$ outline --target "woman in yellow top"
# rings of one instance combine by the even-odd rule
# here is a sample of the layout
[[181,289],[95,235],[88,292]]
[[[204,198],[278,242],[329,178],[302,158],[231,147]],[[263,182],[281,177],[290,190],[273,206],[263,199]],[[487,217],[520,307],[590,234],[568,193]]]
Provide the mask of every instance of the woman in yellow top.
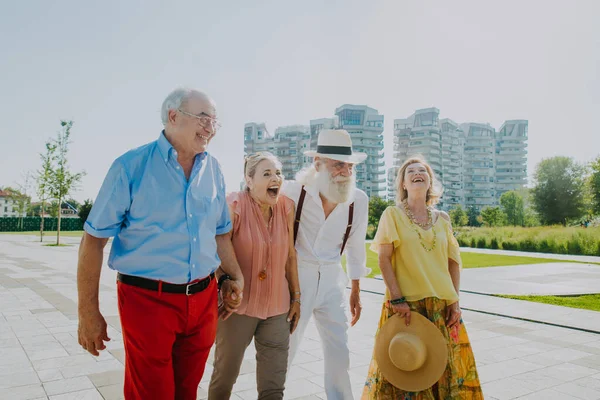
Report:
[[438,327],[448,342],[448,364],[441,378],[429,389],[418,392],[407,392],[395,387],[383,377],[374,358],[371,362],[362,399],[426,400],[443,399],[483,399],[474,357],[465,327],[462,321],[458,295],[460,279],[461,261],[458,243],[453,235],[450,220],[447,214],[434,208],[440,195],[434,190],[435,177],[431,167],[420,158],[409,158],[400,169],[396,181],[398,205],[389,207],[383,213],[371,249],[379,254],[379,265],[387,288],[379,328],[394,314],[404,317],[408,326],[412,312],[416,312],[426,317]]

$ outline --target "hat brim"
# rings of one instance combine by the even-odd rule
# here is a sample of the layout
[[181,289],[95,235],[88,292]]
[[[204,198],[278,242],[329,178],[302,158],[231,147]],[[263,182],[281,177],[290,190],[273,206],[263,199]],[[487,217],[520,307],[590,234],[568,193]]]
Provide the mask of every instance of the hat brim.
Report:
[[354,152],[350,155],[332,154],[323,154],[313,150],[303,152],[305,156],[312,157],[318,157],[327,158],[335,160],[353,164],[357,164],[362,162],[366,160],[368,154],[359,152]]
[[[448,343],[438,328],[426,318],[413,310],[411,314],[411,323],[407,327],[403,317],[396,315],[389,318],[380,329],[375,341],[374,352],[374,357],[384,378],[396,387],[402,390],[414,392],[425,390],[433,386],[441,377],[448,363]],[[396,334],[401,332],[405,332],[418,335],[425,345],[427,350],[426,359],[422,366],[414,371],[404,371],[399,369],[394,365],[389,356],[389,343]]]

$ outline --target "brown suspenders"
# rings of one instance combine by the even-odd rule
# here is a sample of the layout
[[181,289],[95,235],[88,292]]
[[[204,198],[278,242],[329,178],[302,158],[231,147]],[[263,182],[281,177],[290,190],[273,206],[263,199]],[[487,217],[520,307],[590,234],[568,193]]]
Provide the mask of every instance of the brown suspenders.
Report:
[[[298,201],[294,224],[294,243],[296,242],[300,220],[301,215],[306,193],[305,188],[303,184],[300,196]],[[349,209],[348,222],[344,236],[342,245],[340,255],[343,253],[345,246],[349,237],[353,221],[354,207],[354,202],[350,204]]]

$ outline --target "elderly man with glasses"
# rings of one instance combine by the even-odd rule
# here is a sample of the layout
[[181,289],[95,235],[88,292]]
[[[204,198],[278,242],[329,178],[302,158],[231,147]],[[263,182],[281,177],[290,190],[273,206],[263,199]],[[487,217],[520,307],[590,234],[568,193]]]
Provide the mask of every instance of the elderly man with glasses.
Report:
[[[218,314],[217,290],[221,289],[225,306],[232,310],[239,306],[244,282],[228,233],[232,226],[225,198],[224,180],[218,161],[205,151],[219,126],[214,102],[205,94],[196,90],[176,89],[164,100],[161,113],[164,129],[155,141],[126,153],[113,162],[85,224],[85,233],[79,249],[78,278],[79,320],[79,343],[90,353],[97,356],[108,340],[106,323],[99,308],[99,281],[104,249],[109,237],[115,237],[107,265],[118,272],[118,303],[126,357],[124,391],[125,399],[195,399],[208,355],[215,339]],[[215,281],[215,272],[220,265],[220,278]]]

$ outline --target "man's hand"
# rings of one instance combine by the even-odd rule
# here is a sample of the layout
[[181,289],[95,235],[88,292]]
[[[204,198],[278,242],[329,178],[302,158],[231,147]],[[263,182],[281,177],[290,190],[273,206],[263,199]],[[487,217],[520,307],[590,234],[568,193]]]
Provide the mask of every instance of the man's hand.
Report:
[[362,306],[360,302],[360,291],[358,290],[352,289],[349,301],[350,309],[352,316],[351,326],[354,326],[361,316]]
[[91,354],[95,356],[99,356],[99,351],[106,348],[104,341],[111,341],[107,334],[107,324],[103,316],[99,311],[96,311],[91,313],[86,313],[80,312],[78,328],[78,341],[81,346]]
[[297,326],[300,316],[300,305],[301,304],[296,301],[295,301],[291,303],[290,309],[288,313],[287,320],[290,324],[290,334],[292,334],[295,330]]
[[221,294],[222,302],[219,308],[219,317],[225,320],[234,312],[235,312],[240,305],[243,295],[242,287],[244,283],[241,283],[236,280],[228,279],[223,282],[221,288]]

